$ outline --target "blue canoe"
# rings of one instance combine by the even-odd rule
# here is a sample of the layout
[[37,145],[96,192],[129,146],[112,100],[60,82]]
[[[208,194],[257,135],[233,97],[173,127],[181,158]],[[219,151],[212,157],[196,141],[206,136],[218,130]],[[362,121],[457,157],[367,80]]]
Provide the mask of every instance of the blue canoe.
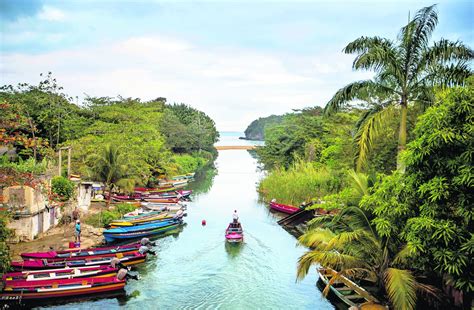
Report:
[[146,236],[160,234],[165,232],[176,228],[182,224],[182,220],[178,219],[171,219],[165,221],[136,226],[124,227],[109,229],[104,231],[103,234],[107,242],[112,242],[118,239],[125,239],[140,238]]

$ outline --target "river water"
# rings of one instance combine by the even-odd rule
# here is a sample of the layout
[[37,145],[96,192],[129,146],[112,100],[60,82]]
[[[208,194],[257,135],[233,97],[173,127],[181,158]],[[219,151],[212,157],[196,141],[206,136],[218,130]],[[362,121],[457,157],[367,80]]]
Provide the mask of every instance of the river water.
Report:
[[[76,302],[60,305],[61,309],[112,309],[122,307],[129,309],[334,309],[315,285],[317,278],[314,268],[304,281],[296,283],[296,262],[305,249],[296,246],[296,239],[280,227],[276,222],[280,216],[270,212],[267,206],[257,200],[256,184],[263,175],[258,168],[257,161],[248,151],[240,150],[220,151],[215,164],[216,168],[203,171],[191,186],[195,191],[192,201],[188,205],[186,224],[180,231],[157,239],[157,256],[150,257],[146,263],[135,268],[141,275],[141,281],[130,280],[126,287],[127,296],[91,301]],[[237,210],[245,233],[244,243],[240,245],[230,245],[225,242],[224,231],[230,221],[234,210]],[[201,226],[202,219],[207,220],[207,225]]]

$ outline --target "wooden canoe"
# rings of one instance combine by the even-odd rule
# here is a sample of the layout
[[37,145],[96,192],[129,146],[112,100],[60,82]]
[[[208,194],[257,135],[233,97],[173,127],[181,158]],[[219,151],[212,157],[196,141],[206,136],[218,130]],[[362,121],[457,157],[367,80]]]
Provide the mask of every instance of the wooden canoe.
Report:
[[[318,269],[319,278],[326,286],[329,285],[330,290],[337,298],[349,307],[354,306],[361,310],[376,309],[389,309],[382,305],[381,305],[379,301],[367,291],[346,277],[338,274],[336,271],[330,268],[324,268],[322,267]],[[338,275],[337,279],[330,284],[331,279],[336,276]]]
[[300,210],[300,208],[289,205],[280,204],[275,202],[270,202],[270,208],[275,210],[281,212],[288,214],[292,214]]

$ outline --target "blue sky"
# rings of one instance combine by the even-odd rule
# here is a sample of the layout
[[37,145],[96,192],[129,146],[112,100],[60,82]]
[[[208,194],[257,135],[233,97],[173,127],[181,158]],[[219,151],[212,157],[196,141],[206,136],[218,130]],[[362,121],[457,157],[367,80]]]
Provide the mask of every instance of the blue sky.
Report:
[[[145,100],[163,96],[171,102],[184,102],[203,110],[215,119],[220,130],[242,130],[255,118],[276,113],[284,113],[296,108],[318,105],[323,106],[335,91],[349,82],[371,76],[371,72],[353,72],[350,67],[354,56],[341,54],[341,50],[346,44],[360,36],[383,36],[394,39],[411,14],[421,7],[432,5],[432,1],[172,1],[52,1],[0,0],[1,34],[0,84],[13,84],[21,82],[37,83],[41,72],[52,71],[67,93],[82,98],[86,95],[138,97]],[[456,1],[438,1],[439,23],[433,39],[444,37],[453,40],[461,40],[473,47],[474,1]]]

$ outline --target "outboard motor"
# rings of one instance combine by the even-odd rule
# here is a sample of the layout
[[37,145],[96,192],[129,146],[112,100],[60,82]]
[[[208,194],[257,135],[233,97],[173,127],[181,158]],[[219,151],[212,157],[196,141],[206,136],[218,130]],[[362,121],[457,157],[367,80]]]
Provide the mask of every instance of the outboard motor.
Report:
[[122,264],[122,262],[116,257],[114,257],[111,261],[110,263],[113,268],[118,268],[130,270],[131,268],[132,267],[128,267]]
[[150,249],[149,247],[143,245],[139,248],[138,252],[141,254],[149,253],[153,255],[156,255],[156,252]]
[[149,240],[150,239],[145,237],[141,239],[140,244],[143,246],[147,245],[151,245],[154,246],[155,244],[155,242],[152,242]]

